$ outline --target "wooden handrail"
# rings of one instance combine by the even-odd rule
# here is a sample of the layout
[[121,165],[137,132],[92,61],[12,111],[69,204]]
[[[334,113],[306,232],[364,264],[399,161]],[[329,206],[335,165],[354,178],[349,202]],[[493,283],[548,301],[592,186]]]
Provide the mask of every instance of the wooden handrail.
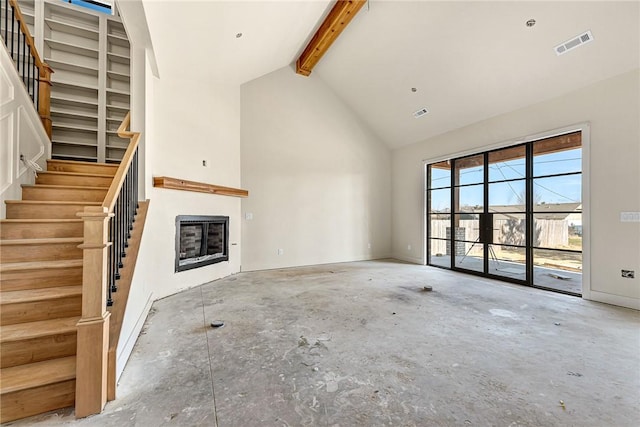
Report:
[[107,209],[109,213],[113,212],[116,201],[125,179],[127,172],[132,161],[138,145],[140,135],[139,132],[133,132],[129,130],[125,130],[130,126],[130,112],[128,112],[117,131],[118,136],[124,138],[129,138],[130,142],[113,179],[112,183],[103,202],[102,207]]
[[25,42],[29,47],[30,54],[34,59],[34,65],[38,68],[39,72],[38,103],[37,108],[47,135],[51,140],[52,134],[52,126],[50,112],[51,75],[53,71],[49,65],[42,60],[36,48],[35,43],[20,9],[17,0],[9,0],[9,3],[13,9],[14,13],[14,17],[19,23],[20,30],[24,35]]

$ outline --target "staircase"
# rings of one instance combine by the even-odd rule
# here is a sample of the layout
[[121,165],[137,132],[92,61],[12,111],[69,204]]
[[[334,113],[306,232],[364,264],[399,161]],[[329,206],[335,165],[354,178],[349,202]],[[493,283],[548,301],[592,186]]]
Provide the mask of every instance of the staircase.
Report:
[[82,291],[83,251],[78,246],[83,243],[83,221],[75,215],[87,206],[101,206],[119,165],[56,160],[48,160],[47,171],[39,173],[35,185],[23,185],[23,200],[6,201],[6,219],[0,220],[0,355],[1,397],[0,422],[5,422],[56,409],[73,406],[75,402],[77,324],[82,312]]

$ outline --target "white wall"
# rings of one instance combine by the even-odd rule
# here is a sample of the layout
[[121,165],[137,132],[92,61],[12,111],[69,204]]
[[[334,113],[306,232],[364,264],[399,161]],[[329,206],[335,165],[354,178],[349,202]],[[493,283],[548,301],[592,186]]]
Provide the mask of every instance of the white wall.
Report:
[[[147,112],[146,161],[146,193],[151,202],[142,244],[139,268],[145,281],[152,284],[155,298],[161,298],[187,288],[238,272],[240,264],[240,198],[156,188],[152,186],[152,176],[166,176],[232,187],[240,187],[240,144],[239,87],[216,87],[200,80],[186,80],[173,75],[159,78],[151,77],[153,83],[151,88],[152,110]],[[230,248],[229,261],[178,273],[174,273],[175,249],[175,219],[176,215],[222,215],[230,217]],[[207,167],[202,166],[202,160],[207,160]]]
[[[153,176],[166,176],[232,187],[240,187],[240,87],[217,86],[206,81],[188,79],[167,74],[157,78],[152,75],[150,60],[146,57],[146,84],[140,89],[146,96],[145,126],[144,177],[145,194],[150,204],[121,334],[118,352],[118,375],[122,372],[153,300],[238,272],[240,268],[240,199],[232,197],[154,188],[152,184]],[[230,234],[229,261],[182,272],[174,273],[175,251],[175,219],[177,215],[221,215],[230,217]],[[207,160],[207,167],[202,167],[202,160]]]
[[7,50],[3,44],[0,48],[0,218],[6,218],[6,211],[5,200],[18,200],[22,199],[21,185],[35,183],[35,175],[20,160],[21,153],[27,159],[37,162],[42,168],[46,170],[46,159],[50,157],[51,143],[45,131],[40,118]]
[[[393,253],[395,257],[421,263],[424,256],[423,241],[424,159],[436,158],[470,150],[482,151],[486,146],[510,140],[517,141],[527,136],[582,122],[590,122],[591,127],[590,197],[590,232],[591,274],[590,287],[585,293],[591,299],[640,309],[640,223],[620,223],[620,211],[640,211],[640,72],[635,70],[551,100],[490,119],[394,151],[392,155],[392,217]],[[636,279],[621,279],[621,269],[636,270]],[[411,245],[414,250],[409,252],[406,245]]]
[[[242,202],[242,271],[388,257],[390,250],[390,152],[384,145],[329,88],[316,74],[306,78],[299,76],[288,66],[241,86],[241,131],[242,187],[249,190],[249,197]],[[252,220],[245,219],[248,212],[254,216]],[[283,249],[283,255],[278,255],[278,249]]]

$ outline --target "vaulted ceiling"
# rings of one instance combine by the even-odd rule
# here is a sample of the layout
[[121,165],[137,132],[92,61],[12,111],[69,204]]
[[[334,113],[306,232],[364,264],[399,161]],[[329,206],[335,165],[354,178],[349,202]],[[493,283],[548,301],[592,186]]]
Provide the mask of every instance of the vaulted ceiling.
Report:
[[[353,20],[316,67],[309,78],[323,79],[390,148],[400,147],[516,109],[555,97],[640,66],[640,2],[545,1],[395,1],[371,0]],[[173,1],[143,0],[160,71],[241,84],[282,67],[293,64],[331,7],[332,1]],[[554,47],[588,30],[592,32],[594,41],[560,56],[555,55]],[[425,107],[430,113],[414,119],[413,112]],[[525,22],[535,18],[536,24],[530,27]]]

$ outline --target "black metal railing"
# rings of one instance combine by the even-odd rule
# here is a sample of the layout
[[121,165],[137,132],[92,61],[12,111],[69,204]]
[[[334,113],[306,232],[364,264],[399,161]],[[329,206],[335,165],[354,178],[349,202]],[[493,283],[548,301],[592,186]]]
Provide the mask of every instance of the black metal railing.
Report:
[[22,15],[9,0],[0,0],[0,34],[7,49],[26,88],[29,95],[37,109],[39,108],[39,96],[40,75],[38,65],[38,61],[32,52],[32,48],[29,43],[31,36],[26,34],[23,28],[26,28],[27,23],[23,21]]
[[109,239],[111,243],[108,262],[109,274],[107,285],[107,306],[113,306],[113,301],[112,294],[118,290],[117,282],[121,277],[121,271],[124,266],[123,258],[125,258],[138,208],[138,151],[136,147],[132,160],[115,203],[114,210],[114,216],[109,219]]

